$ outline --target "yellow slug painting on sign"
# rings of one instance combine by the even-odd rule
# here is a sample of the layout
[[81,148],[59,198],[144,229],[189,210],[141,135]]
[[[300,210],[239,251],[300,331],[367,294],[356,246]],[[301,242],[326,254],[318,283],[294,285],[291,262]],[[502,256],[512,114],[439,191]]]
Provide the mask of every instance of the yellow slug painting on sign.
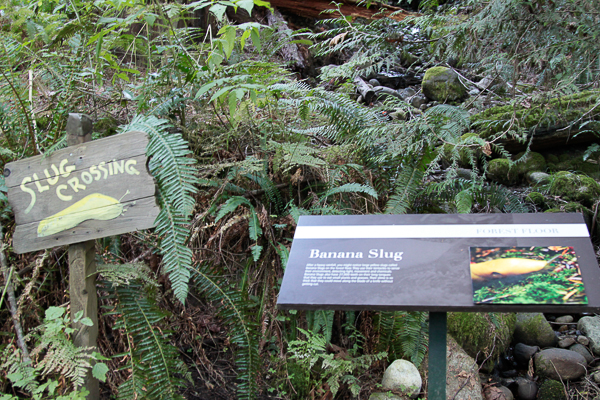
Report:
[[87,196],[61,211],[40,221],[37,231],[37,236],[42,237],[52,235],[72,228],[87,220],[93,219],[98,220],[110,220],[116,218],[122,214],[123,210],[123,204],[118,200],[112,197],[97,193],[94,193]]

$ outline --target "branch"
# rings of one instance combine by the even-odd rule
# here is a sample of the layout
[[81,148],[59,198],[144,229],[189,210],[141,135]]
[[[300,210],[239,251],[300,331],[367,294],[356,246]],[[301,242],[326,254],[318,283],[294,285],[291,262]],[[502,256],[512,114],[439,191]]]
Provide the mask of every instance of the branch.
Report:
[[0,224],[0,265],[6,284],[6,288],[10,311],[17,338],[17,343],[22,353],[24,363],[28,365],[31,361],[27,347],[25,343],[22,327],[17,315],[17,303],[11,278],[12,273],[9,273],[7,261],[4,252],[5,246],[2,240],[3,234],[3,228]]

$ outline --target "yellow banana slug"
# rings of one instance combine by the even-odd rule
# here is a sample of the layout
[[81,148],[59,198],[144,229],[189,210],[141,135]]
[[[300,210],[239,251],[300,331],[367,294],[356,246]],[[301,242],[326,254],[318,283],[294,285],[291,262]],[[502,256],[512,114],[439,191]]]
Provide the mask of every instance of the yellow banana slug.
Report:
[[66,230],[72,228],[89,219],[102,220],[110,220],[118,217],[123,211],[123,204],[118,200],[112,197],[97,193],[94,193],[87,196],[61,211],[40,221],[37,231],[37,236],[42,237],[49,236]]
[[549,262],[542,260],[535,260],[520,258],[503,258],[499,259],[495,259],[479,263],[471,263],[471,277],[473,281],[477,281],[479,282],[491,279],[497,279],[505,277],[532,273],[542,270],[547,264]]

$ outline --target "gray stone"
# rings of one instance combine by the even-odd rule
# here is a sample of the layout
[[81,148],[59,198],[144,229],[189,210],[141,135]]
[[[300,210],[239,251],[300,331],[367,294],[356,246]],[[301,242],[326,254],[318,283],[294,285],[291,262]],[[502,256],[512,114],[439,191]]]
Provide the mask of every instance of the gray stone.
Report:
[[513,394],[507,387],[503,386],[496,387],[494,386],[487,386],[484,392],[484,396],[486,399],[503,400],[513,400],[514,398]]
[[530,171],[525,174],[525,179],[531,184],[537,184],[541,185],[548,184],[550,181],[550,175],[544,172],[536,171]]
[[574,351],[582,355],[586,360],[589,365],[594,359],[594,357],[584,345],[577,343],[569,347],[569,350]]
[[386,370],[383,375],[382,384],[383,388],[389,390],[396,390],[409,396],[418,395],[421,389],[422,381],[421,377],[416,367],[411,362],[404,360],[395,360]]
[[578,321],[577,329],[581,331],[589,340],[590,347],[594,354],[600,355],[600,317],[596,316],[592,317],[591,316],[587,316],[582,318]]
[[576,343],[576,339],[573,337],[564,337],[559,340],[558,345],[561,348],[568,348]]
[[537,346],[529,346],[525,344],[521,343],[517,343],[514,348],[513,354],[516,361],[522,365],[528,365],[529,361],[533,356],[537,352],[541,349]]
[[528,379],[522,378],[517,379],[518,388],[517,390],[518,398],[522,400],[535,400],[537,392],[537,387],[536,383]]
[[592,373],[592,378],[596,383],[600,383],[600,371],[599,371]]
[[556,336],[551,326],[542,313],[517,313],[516,319],[516,326],[514,334],[514,341],[526,344],[531,346],[548,347],[554,346],[557,340]]
[[447,67],[437,66],[427,70],[422,81],[422,88],[423,92],[429,99],[443,102],[460,100],[461,98],[465,97],[467,93],[465,88],[460,81],[457,73],[453,70]]
[[381,86],[380,82],[376,79],[371,79],[367,82],[371,85],[374,86]]
[[555,322],[558,323],[570,323],[574,321],[573,316],[569,315],[564,315],[566,316],[563,316],[556,318]]
[[587,360],[582,355],[574,351],[563,349],[552,348],[543,350],[535,355],[534,360],[536,371],[539,375],[548,377],[557,380],[567,380],[578,379],[586,373]]
[[474,89],[469,90],[468,94],[471,96],[476,96],[480,94],[480,90],[476,88],[472,88]]
[[494,82],[493,78],[489,77],[485,77],[475,84],[477,85],[476,86],[480,88],[482,90],[484,90],[491,87]]
[[589,340],[586,336],[580,335],[577,338],[577,342],[582,345],[584,346],[588,346],[589,344]]
[[482,393],[482,388],[477,364],[474,359],[467,354],[449,334],[447,337],[447,366],[446,389],[446,395],[448,399],[460,399],[483,400]]
[[416,94],[416,91],[410,87],[408,88],[398,90],[400,97],[403,101],[405,101]]
[[538,393],[538,400],[567,400],[566,393],[564,385],[560,382],[555,380],[550,379],[546,379],[541,383]]
[[400,396],[387,392],[375,392],[370,395],[369,400],[405,400],[408,398],[406,397]]
[[426,104],[427,102],[427,98],[426,100],[425,96],[418,94],[409,99],[408,100],[409,104],[410,104],[414,107],[420,109],[422,105]]

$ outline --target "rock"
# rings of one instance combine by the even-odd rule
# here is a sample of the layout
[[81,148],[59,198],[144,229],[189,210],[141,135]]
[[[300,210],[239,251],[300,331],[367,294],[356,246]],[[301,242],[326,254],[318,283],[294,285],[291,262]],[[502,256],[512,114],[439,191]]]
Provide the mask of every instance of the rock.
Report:
[[543,194],[542,194],[538,192],[531,192],[526,196],[525,200],[537,206],[542,206],[546,203],[546,199]]
[[467,93],[465,88],[460,82],[457,74],[452,69],[445,67],[439,66],[428,69],[425,74],[422,81],[422,89],[424,94],[430,99],[444,102],[451,101],[456,101],[464,98]]
[[383,376],[382,383],[383,389],[396,390],[405,393],[409,396],[417,396],[421,389],[422,381],[421,377],[416,367],[411,362],[404,360],[395,360],[386,370]]
[[394,120],[406,120],[407,114],[402,108],[396,108],[393,112],[389,114],[390,115],[388,116]]
[[555,322],[560,323],[570,323],[574,321],[573,316],[569,315],[564,315],[566,316],[563,316],[556,318]]
[[371,85],[375,87],[376,86],[381,86],[380,82],[376,79],[371,79],[367,82]]
[[517,381],[518,385],[517,394],[519,399],[524,400],[535,400],[537,392],[537,387],[536,383],[528,379],[522,378],[518,378]]
[[510,160],[502,158],[498,158],[490,161],[488,165],[488,171],[487,175],[489,179],[498,183],[506,185],[510,185],[516,183],[517,179],[516,174],[510,172]]
[[501,386],[497,387],[493,386],[488,386],[484,392],[484,396],[486,400],[513,400],[514,397],[511,391],[507,387]]
[[578,336],[577,337],[577,342],[582,345],[584,346],[588,346],[589,344],[589,340],[586,336],[580,335]]
[[554,380],[549,379],[544,381],[541,385],[539,389],[538,398],[540,400],[565,400],[567,399],[564,386],[561,382]]
[[480,88],[482,90],[484,90],[491,87],[494,82],[494,79],[488,76],[489,77],[485,77],[478,82],[477,81],[476,86]]
[[421,106],[427,103],[427,100],[424,95],[418,94],[409,99],[408,100],[409,104],[416,108],[421,108]]
[[467,354],[458,344],[451,335],[447,335],[447,366],[446,389],[446,395],[447,399],[460,399],[483,400],[482,394],[482,390],[478,367],[474,359]]
[[574,351],[582,355],[586,360],[589,365],[594,359],[594,357],[584,345],[577,343],[569,347],[569,350]]
[[544,172],[536,171],[532,171],[534,172],[526,172],[525,174],[525,178],[527,182],[533,185],[544,185],[549,183],[550,181],[550,175]]
[[597,371],[592,374],[592,378],[596,383],[600,383],[600,371]]
[[567,380],[578,379],[586,373],[587,360],[582,355],[574,351],[564,349],[550,348],[541,351],[534,356],[534,361],[537,374],[557,380]]
[[559,340],[558,345],[561,348],[567,348],[571,346],[576,343],[576,339],[573,337],[564,337]]
[[525,344],[521,343],[517,343],[514,348],[513,353],[515,360],[516,361],[523,366],[527,366],[529,364],[529,360],[533,357],[534,354],[541,349],[537,346],[529,346]]
[[400,97],[403,101],[405,101],[416,94],[416,91],[410,87],[408,88],[398,90],[398,93]]
[[556,336],[552,328],[542,313],[518,313],[516,316],[516,324],[514,336],[514,340],[531,346],[549,347],[554,346],[557,340]]
[[544,158],[540,153],[534,152],[530,152],[526,153],[522,152],[514,156],[513,159],[516,162],[513,167],[514,171],[520,179],[522,177],[527,173],[530,172],[543,172],[546,168],[546,162]]
[[510,344],[515,326],[515,315],[512,313],[496,313],[495,316],[499,326],[497,327],[492,320],[489,313],[448,313],[448,318],[447,323],[448,331],[456,340],[459,345],[473,358],[479,357],[479,362],[489,357],[488,365],[493,367],[493,363],[497,360],[499,356],[507,350]]
[[370,395],[369,400],[406,400],[406,397],[399,396],[388,392],[375,392]]
[[476,88],[474,88],[470,90],[469,89],[468,94],[471,96],[476,96],[480,94],[480,90]]
[[577,329],[581,331],[589,340],[589,344],[593,353],[600,356],[600,317],[596,316],[593,317],[587,316],[581,318],[578,322]]
[[554,178],[550,187],[550,194],[558,196],[568,201],[578,202],[587,207],[591,207],[600,195],[600,185],[594,179],[587,176],[564,171],[560,171],[554,175]]

